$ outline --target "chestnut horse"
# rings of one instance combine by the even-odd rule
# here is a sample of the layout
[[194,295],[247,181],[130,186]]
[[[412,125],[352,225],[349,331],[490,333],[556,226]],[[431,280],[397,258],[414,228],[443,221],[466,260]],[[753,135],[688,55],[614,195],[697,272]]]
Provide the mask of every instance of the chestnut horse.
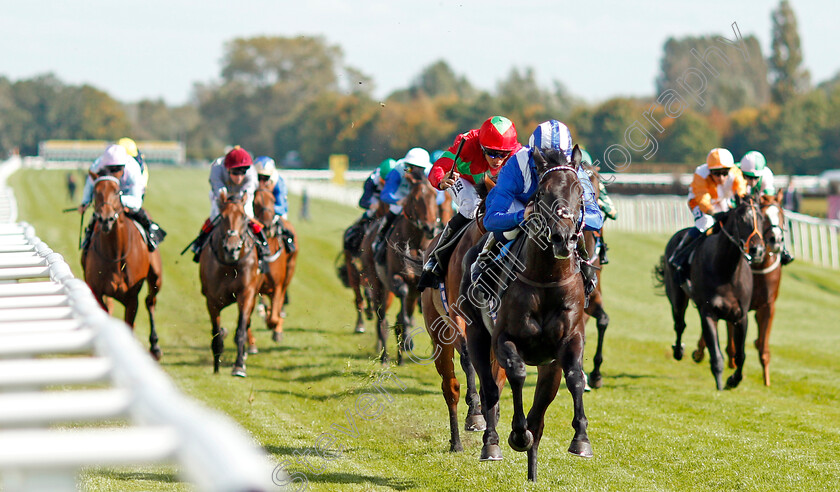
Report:
[[212,326],[212,340],[211,344],[214,360],[214,373],[218,373],[224,346],[225,331],[220,324],[220,314],[222,309],[234,303],[238,306],[239,315],[235,335],[237,354],[232,372],[232,376],[245,377],[246,340],[261,276],[258,272],[257,254],[252,234],[249,230],[249,219],[245,213],[244,206],[245,197],[238,195],[228,196],[224,191],[218,198],[220,214],[220,220],[209,236],[206,247],[202,249],[199,263],[201,284]]
[[[282,339],[284,318],[280,315],[283,305],[285,296],[296,266],[297,248],[291,253],[287,253],[280,236],[281,220],[284,227],[291,229],[291,226],[280,217],[275,217],[275,199],[271,190],[264,188],[261,183],[261,188],[256,191],[253,204],[255,217],[258,221],[265,225],[267,239],[272,255],[265,260],[269,262],[268,272],[261,276],[261,280],[258,295],[266,295],[271,299],[270,308],[266,315],[266,324],[271,331],[273,340],[279,343]],[[253,341],[249,332],[249,344]],[[253,353],[253,349],[248,349]]]
[[94,195],[95,211],[93,217],[93,230],[88,250],[82,257],[82,265],[85,280],[99,303],[106,311],[110,311],[105,296],[115,299],[125,307],[125,321],[133,330],[139,302],[138,297],[144,282],[149,281],[145,303],[149,315],[150,331],[149,339],[151,355],[158,361],[162,356],[154,321],[156,298],[162,284],[162,264],[159,249],[150,252],[137,225],[123,213],[124,208],[120,200],[120,183],[116,177],[91,174],[94,184]]
[[[753,289],[753,277],[750,265],[758,265],[764,260],[765,248],[762,233],[762,216],[752,196],[736,197],[736,206],[727,212],[717,214],[715,230],[720,229],[719,233],[701,237],[692,255],[690,277],[691,284],[690,295],[698,309],[704,339],[710,350],[710,365],[718,390],[724,389],[723,378],[723,360],[718,342],[717,323],[721,318],[733,323],[736,371],[727,379],[726,388],[736,388],[742,378],[748,312]],[[664,286],[672,308],[676,341],[672,348],[675,360],[682,360],[684,348],[681,339],[685,326],[684,314],[690,298],[676,282],[673,267],[666,260],[673,252],[689,229],[684,229],[674,234],[668,243],[654,274]]]
[[[597,274],[598,280],[596,288],[590,293],[588,305],[585,310],[585,321],[591,317],[595,319],[598,335],[596,351],[593,361],[594,367],[588,378],[588,384],[595,388],[600,388],[602,384],[602,378],[600,370],[603,359],[603,348],[605,333],[609,324],[609,317],[603,307],[602,287],[601,278],[602,274],[600,257],[596,248],[597,242],[596,232],[585,231],[583,235],[588,255],[592,260],[592,265],[598,267]],[[595,197],[598,198],[600,187],[600,177],[596,169],[588,164],[582,164],[586,170],[595,191]]]
[[[406,263],[406,255],[419,259],[435,235],[440,222],[438,215],[437,192],[429,183],[425,175],[416,171],[412,173],[406,172],[404,178],[411,183],[411,189],[405,199],[402,214],[394,220],[390,237],[382,239],[388,243],[382,246],[387,247],[385,265],[376,263],[371,246],[372,238],[363,240],[362,260],[371,286],[378,331],[378,348],[381,352],[380,360],[383,364],[389,362],[386,348],[388,329],[386,317],[387,310],[394,296],[400,297],[401,305],[394,329],[398,341],[397,363],[402,365],[402,352],[411,350],[410,339],[405,332],[413,326],[412,316],[419,296],[417,289],[418,276]],[[375,227],[368,236],[374,235],[379,228]]]
[[[573,400],[574,414],[572,423],[575,433],[568,452],[583,457],[592,457],[583,402],[585,379],[582,365],[585,335],[584,312],[584,291],[576,248],[583,226],[583,191],[576,175],[581,158],[580,148],[575,145],[570,162],[562,152],[533,150],[533,157],[539,177],[532,218],[542,223],[535,233],[520,235],[517,241],[522,243],[521,254],[516,257],[523,267],[515,274],[508,287],[497,293],[478,293],[468,274],[464,275],[461,288],[471,302],[464,303],[464,314],[473,321],[466,328],[470,355],[479,377],[482,409],[487,426],[483,437],[482,460],[501,460],[502,454],[496,429],[499,416],[499,390],[492,372],[492,353],[506,374],[512,391],[514,412],[508,444],[515,450],[528,452],[528,479],[536,482],[538,449],[543,432],[545,412],[554,399],[565,374],[566,384]],[[533,405],[525,418],[522,393],[526,375],[526,365],[538,366],[538,372]],[[493,298],[489,304],[497,306],[495,322],[480,311]],[[474,261],[478,253],[476,246],[466,255],[465,266]]]
[[[764,218],[764,226],[763,231],[767,253],[762,264],[752,265],[753,289],[749,310],[755,312],[755,317],[758,328],[758,336],[755,343],[762,366],[765,386],[770,386],[770,378],[769,365],[770,359],[769,338],[775,313],[775,303],[779,292],[781,277],[781,261],[780,252],[783,245],[783,231],[785,220],[781,204],[784,191],[780,190],[777,195],[765,195],[760,198],[760,208]],[[733,336],[733,324],[727,322],[728,334],[727,354],[730,369],[735,367],[735,348]],[[706,345],[702,335],[698,341],[697,348],[692,354],[693,360],[698,363],[702,361]]]

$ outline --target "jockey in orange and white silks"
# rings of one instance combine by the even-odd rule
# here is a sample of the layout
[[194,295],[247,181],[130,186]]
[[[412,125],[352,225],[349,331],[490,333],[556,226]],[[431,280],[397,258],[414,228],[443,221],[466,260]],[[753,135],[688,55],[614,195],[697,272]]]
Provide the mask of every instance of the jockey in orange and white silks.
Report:
[[707,162],[696,168],[690,185],[688,197],[688,205],[695,219],[695,226],[700,232],[704,232],[714,224],[713,214],[728,211],[736,196],[742,196],[747,193],[747,184],[740,170],[736,167],[731,153],[727,149],[717,148],[711,151],[707,157]]

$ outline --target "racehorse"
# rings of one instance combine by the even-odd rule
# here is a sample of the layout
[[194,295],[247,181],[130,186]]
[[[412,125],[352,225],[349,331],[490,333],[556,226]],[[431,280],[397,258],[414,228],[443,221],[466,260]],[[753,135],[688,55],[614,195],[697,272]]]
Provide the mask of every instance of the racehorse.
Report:
[[[598,267],[596,273],[598,280],[596,287],[590,294],[588,305],[585,310],[585,322],[591,317],[595,318],[598,335],[596,352],[593,360],[594,366],[589,376],[588,383],[591,387],[600,388],[602,384],[602,379],[600,368],[603,361],[603,346],[605,334],[609,324],[609,317],[603,307],[601,280],[602,273],[600,259],[597,249],[597,240],[596,233],[586,230],[583,235],[588,255],[592,260],[592,265]],[[595,197],[598,198],[600,187],[600,177],[595,167],[588,164],[582,164],[586,170],[595,191]]]
[[392,294],[400,298],[401,304],[395,326],[395,332],[398,344],[397,363],[402,365],[402,351],[411,351],[410,338],[406,336],[406,330],[412,328],[412,317],[419,295],[416,287],[418,277],[406,264],[404,256],[409,255],[419,259],[435,234],[440,222],[438,215],[437,192],[429,183],[424,174],[416,172],[406,174],[404,178],[412,185],[405,199],[402,214],[395,219],[389,237],[382,239],[387,242],[381,246],[387,248],[384,265],[376,262],[371,248],[372,240],[363,241],[363,261],[372,291],[378,331],[378,347],[381,351],[381,362],[385,364],[388,360],[386,344],[388,329],[386,313],[392,298]]
[[[781,277],[781,259],[780,252],[783,245],[783,229],[785,222],[782,204],[784,189],[776,195],[765,195],[760,198],[760,210],[764,217],[763,233],[767,252],[762,263],[758,265],[752,265],[753,287],[749,310],[755,312],[755,317],[758,328],[758,336],[755,343],[762,366],[765,386],[770,386],[769,364],[770,360],[769,339],[775,312],[775,303],[779,292]],[[735,367],[735,348],[733,336],[733,323],[727,322],[728,333],[727,354],[730,369]],[[697,348],[692,354],[693,360],[698,363],[702,361],[706,345],[702,335],[698,341]]]
[[[754,198],[750,195],[736,198],[735,208],[717,215],[715,229],[720,229],[719,233],[701,237],[700,242],[695,248],[690,262],[690,299],[694,301],[700,315],[703,337],[710,350],[710,365],[718,390],[724,389],[722,374],[723,370],[723,361],[718,341],[717,322],[722,319],[733,323],[733,337],[735,349],[735,372],[727,379],[726,388],[736,388],[742,379],[748,311],[753,289],[753,277],[750,266],[761,264],[766,253],[762,233],[762,217]],[[673,252],[689,228],[674,233],[668,243],[655,273],[658,280],[663,284],[671,305],[677,342],[672,346],[674,359],[681,360],[683,356],[683,347],[681,339],[685,326],[684,316],[689,300],[689,296],[676,282],[673,268],[666,260]]]
[[[583,225],[583,191],[577,179],[577,169],[581,161],[581,150],[575,145],[570,162],[562,152],[550,150],[543,154],[537,147],[532,154],[539,176],[539,186],[533,201],[535,213],[528,220],[538,220],[541,224],[534,233],[520,235],[522,254],[517,256],[522,266],[502,292],[481,294],[469,290],[472,286],[469,274],[463,276],[461,289],[472,302],[465,303],[464,312],[472,321],[466,328],[470,355],[479,377],[482,408],[487,427],[483,437],[482,460],[501,460],[502,456],[496,428],[499,416],[499,391],[491,370],[492,353],[506,373],[513,395],[514,413],[508,442],[515,451],[528,451],[528,480],[537,481],[537,450],[543,433],[545,412],[555,397],[564,375],[574,404],[572,427],[576,430],[568,452],[579,456],[592,457],[592,448],[586,431],[587,423],[583,403],[585,377],[582,366],[585,334],[584,313],[584,292],[576,249]],[[526,374],[526,364],[539,366],[533,404],[526,419],[523,408],[522,392]],[[479,312],[489,296],[496,299],[490,304],[497,306],[495,321]],[[479,248],[473,247],[465,259],[465,266],[475,260]]]
[[[343,251],[339,256],[341,264],[338,268],[339,278],[345,286],[354,292],[354,304],[357,315],[355,327],[355,333],[365,333],[363,313],[369,320],[373,319],[372,293],[361,258],[362,242],[366,234],[375,228],[376,224],[375,220],[369,220],[362,223],[356,222],[344,232]],[[380,209],[384,208],[384,204],[380,203]],[[377,213],[378,218],[384,215]]]
[[[273,340],[279,343],[282,339],[284,318],[280,315],[287,290],[293,276],[296,264],[297,248],[291,253],[287,253],[280,237],[280,232],[282,217],[277,217],[275,222],[275,199],[272,191],[261,187],[255,193],[253,206],[255,218],[267,227],[266,232],[267,242],[272,253],[270,257],[265,260],[269,263],[268,272],[261,276],[258,295],[266,295],[271,299],[270,308],[266,315],[266,324],[271,331]],[[252,346],[253,340],[249,330],[249,346]],[[290,228],[289,224],[284,221],[283,226]],[[250,353],[254,353],[254,348],[249,348]]]
[[228,195],[223,191],[218,198],[220,220],[209,236],[206,247],[202,249],[199,263],[201,284],[212,326],[212,338],[211,347],[214,358],[214,373],[218,373],[224,346],[225,331],[220,325],[220,314],[222,309],[234,303],[238,306],[239,313],[235,337],[237,348],[237,355],[232,372],[232,376],[245,377],[246,341],[251,315],[253,310],[261,276],[258,272],[258,262],[254,239],[249,230],[249,220],[245,213],[244,206],[245,197],[241,195]]
[[88,251],[81,256],[85,280],[99,303],[106,311],[110,311],[105,296],[115,299],[125,307],[125,321],[133,330],[138,307],[138,297],[144,282],[149,281],[145,303],[149,315],[150,331],[149,339],[151,355],[158,361],[162,356],[154,321],[156,298],[162,284],[162,264],[159,249],[150,253],[139,227],[123,213],[124,208],[120,200],[120,184],[117,178],[110,176],[99,177],[91,172],[91,177],[94,181],[94,200],[95,206],[93,230]]

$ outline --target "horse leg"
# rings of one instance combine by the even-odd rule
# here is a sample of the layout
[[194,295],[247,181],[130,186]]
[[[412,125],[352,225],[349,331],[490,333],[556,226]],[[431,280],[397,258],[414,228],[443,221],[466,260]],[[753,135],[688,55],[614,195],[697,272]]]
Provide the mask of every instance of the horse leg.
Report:
[[477,332],[484,327],[476,327],[470,334],[468,338],[468,345],[470,353],[480,384],[480,392],[481,406],[486,424],[483,436],[483,444],[479,460],[486,461],[496,461],[504,459],[499,444],[499,437],[496,429],[499,418],[499,400],[501,384],[497,384],[498,366],[495,366],[491,360],[491,339],[489,334],[485,332]]
[[280,314],[282,309],[285,295],[285,289],[281,286],[277,286],[272,294],[269,313],[267,317],[267,323],[272,332],[272,340],[278,343],[281,343],[283,339],[283,326],[284,320]]
[[465,372],[467,385],[467,392],[465,396],[465,400],[468,406],[468,414],[465,421],[465,430],[471,432],[483,431],[486,427],[486,423],[481,411],[481,405],[475,382],[476,376],[476,371],[471,361],[468,346],[464,339],[455,342],[460,349],[460,361],[462,369]]
[[139,287],[127,293],[122,303],[123,303],[125,310],[125,315],[124,319],[133,332],[137,313],[139,308]]
[[506,372],[512,390],[514,413],[512,420],[512,429],[508,439],[509,446],[516,451],[522,452],[530,449],[533,443],[533,435],[528,428],[523,406],[522,393],[526,375],[526,366],[512,341],[507,340],[503,333],[499,338],[496,347],[496,352],[499,363]]
[[593,457],[592,447],[587,434],[588,421],[584,413],[583,394],[586,383],[582,365],[584,342],[583,336],[571,338],[567,344],[561,359],[568,389],[573,399],[574,413],[572,424],[575,434],[568,450],[572,454],[583,457]]
[[733,322],[727,321],[727,344],[726,348],[728,360],[728,366],[731,370],[736,368],[735,356],[736,358],[736,349],[734,337],[734,327]]
[[364,304],[364,299],[362,293],[361,281],[360,274],[351,258],[347,256],[345,251],[345,263],[348,273],[348,282],[354,294],[354,304],[356,308],[357,317],[356,321],[355,330],[356,333],[364,333],[365,329],[362,315]]
[[681,339],[686,326],[685,319],[685,314],[688,304],[689,298],[678,285],[669,293],[672,309],[672,316],[674,323],[674,328],[676,335],[676,340],[674,345],[672,346],[673,356],[676,360],[682,360],[684,353],[684,346]]
[[375,302],[375,312],[377,320],[377,352],[380,353],[380,362],[384,365],[390,361],[387,352],[387,340],[389,327],[386,316],[389,305],[390,293],[381,286],[373,290]]
[[535,390],[533,405],[527,416],[527,426],[534,437],[534,443],[528,451],[528,480],[536,482],[537,478],[537,462],[538,448],[544,428],[544,419],[547,408],[555,398],[562,380],[562,365],[556,361],[549,365],[538,367],[538,377]]
[[719,345],[717,330],[717,320],[713,318],[710,314],[704,314],[701,310],[700,315],[703,334],[709,353],[711,371],[715,379],[717,390],[724,390],[722,375],[723,371],[723,359]]
[[221,308],[208,300],[207,307],[212,327],[211,335],[212,335],[211,345],[214,361],[214,373],[218,373],[222,354],[224,349],[224,334],[220,325],[220,316]]
[[[150,328],[149,340],[150,346],[150,353],[158,362],[162,356],[162,351],[159,346],[154,318],[154,314],[156,305],[156,298],[160,290],[162,283],[162,267],[160,263],[160,255],[156,251],[151,254],[149,271],[147,275],[148,286],[145,301],[146,308],[149,316]],[[157,261],[155,261],[155,255],[157,255]]]
[[734,358],[736,366],[735,372],[728,378],[726,388],[733,389],[737,387],[743,378],[742,373],[745,360],[745,346],[748,314],[745,310],[742,319],[733,324],[734,332],[735,356]]
[[765,386],[770,386],[770,377],[769,366],[770,360],[769,339],[775,312],[775,303],[771,302],[756,310],[755,316],[758,328],[758,338],[756,341],[756,347],[758,350],[759,358],[763,368],[764,380]]
[[250,319],[254,305],[255,293],[246,291],[237,301],[239,312],[238,321],[234,339],[237,347],[237,354],[231,376],[246,377],[246,369],[245,365],[247,333],[250,323]]
[[596,353],[594,357],[594,366],[593,370],[590,374],[589,383],[593,388],[600,388],[602,385],[602,378],[600,369],[603,359],[602,353],[605,334],[609,323],[609,317],[600,302],[596,306],[593,315],[595,319],[598,332],[598,337]]
[[692,354],[692,358],[696,363],[700,363],[703,359],[705,354],[706,344],[701,331],[697,344],[697,348]]

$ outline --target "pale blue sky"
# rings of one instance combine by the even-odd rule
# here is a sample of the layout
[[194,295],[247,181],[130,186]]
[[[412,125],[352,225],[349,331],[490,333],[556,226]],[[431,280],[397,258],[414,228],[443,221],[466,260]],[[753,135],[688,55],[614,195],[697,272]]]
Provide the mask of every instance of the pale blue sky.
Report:
[[[0,74],[15,80],[51,71],[67,83],[89,83],[126,102],[161,97],[173,105],[187,101],[194,82],[208,82],[218,78],[224,43],[236,37],[263,35],[322,35],[331,43],[342,47],[346,62],[373,78],[378,98],[406,85],[426,66],[442,58],[479,88],[491,89],[515,67],[533,67],[541,83],[548,88],[551,80],[561,80],[574,94],[594,103],[614,95],[653,95],[663,43],[670,36],[720,34],[732,38],[731,23],[737,22],[743,35],[756,34],[767,57],[770,45],[771,14],[778,0],[715,0],[683,2],[604,0],[574,2],[553,0],[465,0],[452,2],[440,0],[242,0],[234,1],[212,0],[86,0],[80,1],[0,0]],[[798,17],[806,65],[817,83],[840,71],[840,27],[840,3],[835,0],[795,0],[791,3]]]

